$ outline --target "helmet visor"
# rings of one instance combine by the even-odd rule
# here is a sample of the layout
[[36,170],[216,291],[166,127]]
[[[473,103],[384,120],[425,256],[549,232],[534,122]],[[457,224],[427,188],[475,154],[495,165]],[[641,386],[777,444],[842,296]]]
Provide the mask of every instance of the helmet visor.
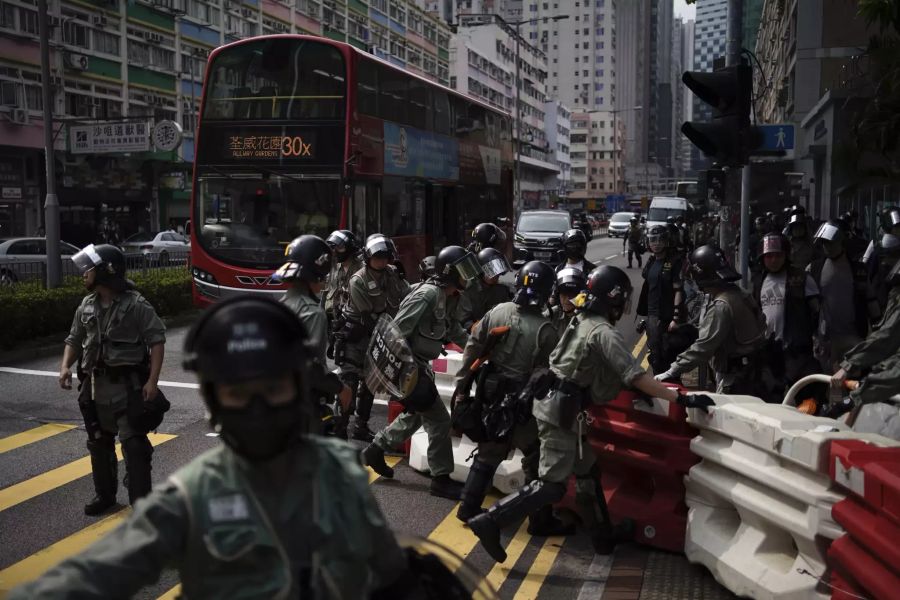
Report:
[[483,275],[488,278],[500,276],[510,271],[511,267],[505,256],[500,256],[488,262],[482,266]]
[[334,247],[347,245],[350,240],[346,234],[339,230],[336,230],[330,234],[325,242]]
[[272,274],[272,281],[284,281],[296,278],[298,277],[300,270],[300,264],[295,262],[287,262]]
[[388,255],[392,258],[396,258],[396,250],[394,244],[389,238],[383,237],[379,237],[366,242],[366,251],[369,256],[382,255],[380,254]]
[[884,224],[887,228],[891,228],[900,225],[900,210],[894,209],[884,215]]
[[461,279],[469,282],[479,276],[482,272],[481,266],[478,262],[476,256],[470,252],[468,252],[453,264]]
[[830,223],[824,223],[818,229],[814,237],[817,239],[828,241],[835,241],[840,238],[841,231],[837,226]]
[[90,244],[76,254],[72,256],[72,261],[80,273],[83,274],[101,264],[103,261],[96,250],[94,244]]

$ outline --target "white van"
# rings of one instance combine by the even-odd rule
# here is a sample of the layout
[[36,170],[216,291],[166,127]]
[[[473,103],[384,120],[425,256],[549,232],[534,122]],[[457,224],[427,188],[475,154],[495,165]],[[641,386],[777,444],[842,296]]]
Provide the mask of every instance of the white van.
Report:
[[666,225],[668,217],[676,217],[681,216],[687,219],[688,215],[689,205],[687,199],[680,197],[654,197],[651,201],[647,216],[647,228],[657,225]]

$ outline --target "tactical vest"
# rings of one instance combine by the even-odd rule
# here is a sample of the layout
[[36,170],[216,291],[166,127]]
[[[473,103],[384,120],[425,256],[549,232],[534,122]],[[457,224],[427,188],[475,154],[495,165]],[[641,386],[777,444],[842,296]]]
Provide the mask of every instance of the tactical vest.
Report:
[[458,308],[459,296],[447,297],[441,288],[429,282],[425,282],[416,287],[404,300],[402,304],[420,302],[426,302],[431,308],[431,312],[427,311],[421,316],[409,341],[411,349],[417,359],[430,361],[440,356],[449,334],[451,324],[449,320],[458,318]]
[[[806,281],[807,273],[800,267],[788,266],[785,284],[784,313],[783,324],[783,347],[788,350],[799,351],[811,350],[812,346],[812,339],[817,325],[814,321],[807,302],[806,293]],[[753,273],[753,296],[758,305],[761,301],[761,291],[766,273]]]
[[735,286],[730,286],[714,297],[713,301],[722,301],[727,303],[731,309],[733,329],[732,337],[734,345],[729,351],[729,358],[751,355],[762,347],[765,341],[766,328],[764,315],[755,301]]
[[363,265],[358,256],[350,257],[346,269],[342,263],[336,263],[332,268],[329,274],[328,281],[328,286],[325,295],[324,307],[327,312],[336,317],[336,312],[341,311],[348,300],[349,292],[349,283],[350,279]]
[[[301,484],[313,486],[313,504],[309,508],[313,532],[283,531],[282,524],[272,520],[238,465],[239,457],[224,445],[207,452],[172,475],[170,479],[184,496],[190,520],[183,563],[179,566],[183,593],[189,598],[286,598],[299,584],[279,535],[300,535],[314,533],[309,583],[315,598],[367,598],[366,584],[372,580],[367,561],[380,541],[372,538],[373,527],[385,527],[381,516],[352,500],[358,492],[369,493],[364,470],[349,467],[358,464],[354,451],[342,443],[322,438],[306,438],[311,464],[317,465],[312,479]],[[283,493],[291,493],[288,486]]]
[[541,349],[541,335],[545,328],[553,328],[552,324],[536,310],[530,311],[511,302],[498,305],[490,311],[491,317],[491,325],[495,327],[506,325],[511,328],[492,350],[490,361],[503,375],[522,379],[522,385],[533,368]]
[[[675,291],[674,282],[677,275],[682,271],[682,258],[668,254],[662,259],[664,263],[660,273],[659,292],[661,297],[658,304],[660,321],[668,324],[674,317],[674,303]],[[637,315],[648,315],[650,283],[647,279],[650,268],[658,259],[654,254],[643,269],[642,276],[645,280],[641,290],[641,294],[638,302]]]
[[[845,254],[846,259],[850,262],[854,288],[853,292],[854,314],[857,333],[861,338],[866,338],[869,329],[868,304],[869,275],[865,264],[860,261],[851,260],[849,254]],[[817,286],[821,290],[821,277],[825,262],[828,258],[819,258],[810,264],[810,272]]]
[[143,341],[139,323],[135,322],[131,312],[135,304],[144,299],[138,292],[131,290],[121,293],[106,311],[113,311],[104,317],[102,328],[100,321],[100,315],[103,310],[100,305],[99,295],[95,293],[87,295],[83,300],[81,306],[81,321],[85,330],[85,336],[82,344],[81,367],[86,371],[99,366],[134,366],[143,363],[147,359],[148,351]]
[[345,310],[347,317],[361,322],[370,327],[374,326],[381,314],[386,313],[394,317],[404,295],[404,287],[396,271],[392,266],[387,266],[379,282],[367,267],[363,266],[350,278],[349,287],[358,286],[366,292],[372,305],[372,311],[363,313],[360,307],[354,306],[352,300],[348,294],[348,300]]

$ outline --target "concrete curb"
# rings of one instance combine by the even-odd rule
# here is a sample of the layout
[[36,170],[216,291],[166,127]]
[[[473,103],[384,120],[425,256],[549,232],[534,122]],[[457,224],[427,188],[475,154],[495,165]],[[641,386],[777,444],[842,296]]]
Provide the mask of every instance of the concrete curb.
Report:
[[[61,358],[66,331],[60,333],[35,339],[22,343],[20,347],[5,351],[0,351],[0,365],[8,366],[13,363],[31,360],[57,354],[58,353]],[[203,312],[197,308],[185,312],[162,318],[167,329],[186,325],[192,322]]]

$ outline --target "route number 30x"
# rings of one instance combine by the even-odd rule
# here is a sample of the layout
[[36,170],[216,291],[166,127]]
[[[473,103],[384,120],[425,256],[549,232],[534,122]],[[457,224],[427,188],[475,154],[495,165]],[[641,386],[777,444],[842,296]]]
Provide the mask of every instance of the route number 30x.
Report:
[[298,136],[291,137],[289,136],[284,136],[281,140],[281,156],[307,156],[312,157],[311,144],[304,143],[302,137]]

